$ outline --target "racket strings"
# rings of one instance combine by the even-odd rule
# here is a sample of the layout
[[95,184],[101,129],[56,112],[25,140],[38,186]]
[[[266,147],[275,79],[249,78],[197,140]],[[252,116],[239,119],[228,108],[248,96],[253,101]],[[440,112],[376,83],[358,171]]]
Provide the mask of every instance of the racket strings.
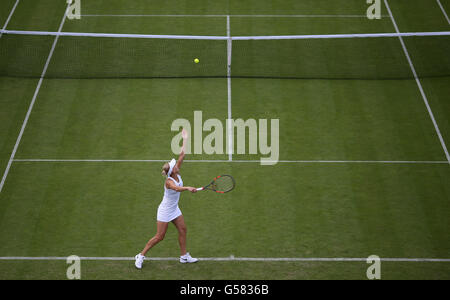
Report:
[[221,191],[225,192],[230,191],[233,189],[235,184],[233,179],[229,176],[221,176],[216,179],[213,185],[213,188],[217,191]]

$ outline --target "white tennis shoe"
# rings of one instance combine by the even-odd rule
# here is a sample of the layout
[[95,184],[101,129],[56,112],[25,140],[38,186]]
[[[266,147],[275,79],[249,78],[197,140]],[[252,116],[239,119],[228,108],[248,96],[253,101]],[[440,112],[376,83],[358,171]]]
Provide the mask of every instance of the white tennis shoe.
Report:
[[135,256],[135,265],[137,269],[142,269],[143,261],[144,263],[145,256],[144,256],[140,253]]
[[198,261],[198,259],[196,258],[192,258],[189,253],[184,254],[186,255],[180,256],[180,263],[194,263]]

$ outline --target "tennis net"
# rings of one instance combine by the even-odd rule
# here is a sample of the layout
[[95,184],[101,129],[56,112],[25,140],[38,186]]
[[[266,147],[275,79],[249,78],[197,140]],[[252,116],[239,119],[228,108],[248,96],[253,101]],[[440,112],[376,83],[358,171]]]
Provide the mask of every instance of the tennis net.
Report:
[[[369,34],[233,37],[217,36],[196,36],[117,34],[19,31],[2,30],[0,41],[0,76],[21,77],[40,77],[55,37],[60,36],[45,76],[47,78],[192,78],[203,77],[207,78],[222,77],[325,79],[408,79],[414,77],[398,38],[403,38],[419,77],[439,77],[450,76],[450,32],[391,33]],[[200,63],[194,64],[194,58],[200,58]]]

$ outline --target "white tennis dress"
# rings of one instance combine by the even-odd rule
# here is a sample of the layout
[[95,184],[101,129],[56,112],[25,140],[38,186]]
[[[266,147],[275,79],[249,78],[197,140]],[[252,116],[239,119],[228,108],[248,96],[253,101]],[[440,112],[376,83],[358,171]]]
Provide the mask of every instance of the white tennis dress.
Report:
[[[178,206],[180,196],[180,192],[170,189],[166,188],[164,183],[164,195],[163,199],[158,208],[157,215],[157,220],[163,222],[169,222],[173,220],[182,215],[181,211]],[[183,182],[180,175],[178,175],[178,182],[171,177],[167,177],[171,180],[179,187],[183,187]]]

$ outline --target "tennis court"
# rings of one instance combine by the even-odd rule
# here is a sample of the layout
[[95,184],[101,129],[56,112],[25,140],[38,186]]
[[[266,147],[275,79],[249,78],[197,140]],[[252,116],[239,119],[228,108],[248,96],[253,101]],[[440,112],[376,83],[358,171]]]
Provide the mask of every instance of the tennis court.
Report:
[[[369,20],[366,15],[366,0],[208,1],[81,0],[81,19],[66,19],[66,1],[46,0],[5,0],[0,3],[0,25],[5,31],[0,38],[0,203],[0,279],[66,279],[66,256],[82,256],[82,279],[366,279],[367,257],[375,254],[382,259],[381,279],[450,279],[450,155],[450,39],[450,0],[381,0],[381,19]],[[164,178],[160,177],[162,164],[171,159],[172,122],[181,117],[194,123],[194,111],[202,111],[203,119],[279,119],[279,162],[271,166],[260,166],[260,154],[191,154],[181,170],[186,185],[201,186],[219,174],[230,174],[236,179],[236,190],[220,196],[213,193],[181,194],[180,206],[188,227],[188,251],[202,260],[195,265],[181,266],[175,259],[179,254],[176,229],[171,225],[164,241],[151,250],[144,269],[136,270],[132,260],[155,232],[156,210],[162,198]],[[436,36],[414,36],[242,39],[238,37],[310,35],[348,35],[447,32]],[[95,34],[91,36],[56,35],[60,32]],[[150,38],[146,35],[176,35],[182,38]],[[52,32],[44,35],[23,34],[30,31]],[[189,39],[184,36],[218,37]],[[98,33],[114,35],[101,38]]]

